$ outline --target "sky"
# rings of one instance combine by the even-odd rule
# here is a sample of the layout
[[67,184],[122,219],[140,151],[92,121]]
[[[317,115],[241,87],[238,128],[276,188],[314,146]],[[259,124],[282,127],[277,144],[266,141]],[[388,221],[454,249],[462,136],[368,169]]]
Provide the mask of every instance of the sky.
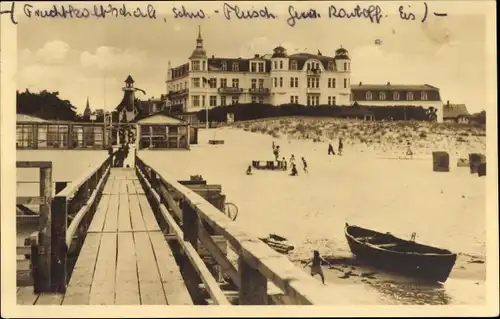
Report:
[[[382,1],[380,5],[385,15],[379,25],[366,19],[327,19],[329,2],[306,3],[266,2],[259,5],[252,3],[234,3],[245,9],[266,6],[279,17],[274,20],[228,20],[221,14],[210,13],[215,9],[223,9],[223,3],[199,2],[161,4],[152,2],[157,10],[157,19],[112,18],[83,20],[27,18],[23,16],[23,5],[18,3],[18,63],[17,86],[19,90],[39,91],[44,89],[59,92],[61,98],[70,100],[82,113],[88,96],[92,108],[114,109],[123,96],[121,89],[127,76],[131,75],[140,89],[146,90],[146,95],[138,94],[141,100],[165,94],[168,60],[175,66],[185,63],[195,46],[199,24],[208,56],[249,58],[256,54],[272,53],[274,47],[281,45],[287,49],[289,54],[297,52],[315,53],[319,50],[325,55],[334,55],[335,50],[341,46],[348,50],[352,61],[351,83],[382,84],[429,84],[440,88],[442,100],[452,103],[465,103],[471,113],[487,108],[486,76],[489,71],[486,65],[486,25],[483,10],[456,9],[457,2],[438,3],[430,1],[428,5],[429,15],[425,24],[420,21],[424,10],[423,3],[414,3],[405,10],[415,10],[416,21],[406,21],[399,18],[398,9],[399,4]],[[291,3],[297,11],[315,7],[322,15],[322,19],[299,20],[293,28],[287,24],[288,7]],[[172,7],[180,8],[184,4],[187,10],[204,9],[211,18],[199,19],[175,19],[172,14]],[[353,9],[355,2],[335,3],[337,8]],[[127,3],[127,7],[147,7],[144,3]],[[447,17],[435,17],[433,11],[449,13]],[[35,8],[43,8],[42,3],[32,3]],[[374,44],[377,39],[381,40],[381,45]],[[364,8],[370,4],[359,2]],[[80,3],[74,6],[88,6]]]

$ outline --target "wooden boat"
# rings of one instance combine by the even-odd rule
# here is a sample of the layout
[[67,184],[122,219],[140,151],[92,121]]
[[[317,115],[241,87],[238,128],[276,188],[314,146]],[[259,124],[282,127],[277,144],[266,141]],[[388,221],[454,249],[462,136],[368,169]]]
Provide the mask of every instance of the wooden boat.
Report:
[[442,249],[417,243],[414,241],[415,233],[410,240],[406,240],[398,238],[389,233],[382,233],[372,230],[352,225],[346,223],[345,228],[345,235],[349,246],[353,254],[358,258],[364,260],[377,267],[383,268],[408,275],[431,281],[435,281],[443,283],[446,281],[455,263],[457,255],[448,250]]

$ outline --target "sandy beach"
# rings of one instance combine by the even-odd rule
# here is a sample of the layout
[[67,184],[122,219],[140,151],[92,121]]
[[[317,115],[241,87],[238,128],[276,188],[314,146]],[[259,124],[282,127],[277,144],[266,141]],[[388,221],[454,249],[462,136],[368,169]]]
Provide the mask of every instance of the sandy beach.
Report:
[[[443,150],[442,146],[428,141],[425,147],[412,148],[418,156],[413,160],[394,160],[404,154],[405,142],[400,155],[396,144],[391,151],[381,152],[386,143],[378,148],[356,142],[355,138],[345,143],[344,156],[327,156],[328,141],[314,142],[310,139],[281,134],[272,135],[252,132],[250,125],[247,130],[234,128],[200,130],[199,145],[193,145],[191,151],[171,151],[143,150],[138,154],[161,173],[179,179],[189,179],[190,175],[200,174],[211,184],[221,184],[228,201],[237,205],[239,209],[238,222],[260,238],[275,233],[285,237],[294,248],[289,257],[299,266],[312,255],[312,250],[316,249],[335,264],[333,269],[325,268],[327,284],[336,286],[356,303],[363,304],[480,304],[485,302],[485,179],[469,173],[468,167],[456,167],[456,160],[465,153],[467,147],[447,142],[450,157],[450,173],[433,173],[430,154],[434,150]],[[343,228],[346,222],[385,232],[389,231],[398,237],[409,238],[412,232],[416,232],[418,242],[448,249],[460,255],[449,280],[443,285],[430,285],[377,271],[371,276],[365,275],[376,271],[365,266],[352,264],[353,259],[344,237]],[[252,160],[272,160],[272,141],[281,146],[281,156],[288,159],[293,153],[298,161],[299,176],[293,177],[282,171],[253,171],[252,177],[244,174]],[[470,142],[470,152],[484,150],[485,145],[479,136],[472,136],[479,139]],[[302,173],[301,157],[307,158],[309,174]],[[223,139],[224,145],[208,145],[208,139]],[[355,126],[347,120],[347,125]]]

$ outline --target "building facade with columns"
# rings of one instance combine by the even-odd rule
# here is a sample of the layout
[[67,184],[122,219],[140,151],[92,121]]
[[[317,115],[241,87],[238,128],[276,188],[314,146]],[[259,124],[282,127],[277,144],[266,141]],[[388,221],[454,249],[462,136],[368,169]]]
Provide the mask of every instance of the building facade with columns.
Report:
[[299,53],[288,55],[286,49],[280,46],[276,47],[271,54],[261,55],[255,54],[253,58],[222,58],[213,56],[209,57],[203,45],[203,38],[199,30],[196,46],[187,62],[177,67],[168,66],[167,87],[167,105],[182,106],[181,110],[190,112],[213,107],[241,103],[266,103],[275,105],[294,103],[312,106],[323,104],[338,105],[349,105],[351,92],[350,79],[351,61],[347,50],[343,48],[336,49],[334,56],[324,56],[319,50],[317,54]]

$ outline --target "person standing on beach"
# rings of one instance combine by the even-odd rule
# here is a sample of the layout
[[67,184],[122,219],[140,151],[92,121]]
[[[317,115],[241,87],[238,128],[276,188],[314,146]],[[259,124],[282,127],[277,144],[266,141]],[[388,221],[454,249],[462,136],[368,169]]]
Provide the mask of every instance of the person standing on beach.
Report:
[[313,276],[317,274],[320,275],[323,284],[325,284],[325,279],[323,271],[321,266],[321,262],[324,261],[324,262],[330,264],[320,256],[319,251],[315,250],[314,250],[313,254],[313,258],[307,262],[304,266],[304,268],[308,266],[308,265],[312,263],[311,268],[311,273],[310,271],[311,276]]
[[343,146],[343,141],[341,136],[339,139],[338,150],[339,156],[343,155],[342,154]]
[[292,154],[289,161],[290,163],[290,165],[295,165],[295,159],[294,154]]
[[407,147],[406,156],[409,156],[411,160],[413,157],[413,153],[411,147],[411,143],[409,142],[407,142]]
[[282,170],[285,170],[286,172],[287,168],[287,162],[285,158],[286,157],[283,157],[281,163]]
[[307,163],[304,157],[300,158],[302,159],[303,167],[303,171],[306,173],[308,173],[307,167]]
[[274,155],[277,162],[279,159],[279,145],[277,145],[274,150]]

